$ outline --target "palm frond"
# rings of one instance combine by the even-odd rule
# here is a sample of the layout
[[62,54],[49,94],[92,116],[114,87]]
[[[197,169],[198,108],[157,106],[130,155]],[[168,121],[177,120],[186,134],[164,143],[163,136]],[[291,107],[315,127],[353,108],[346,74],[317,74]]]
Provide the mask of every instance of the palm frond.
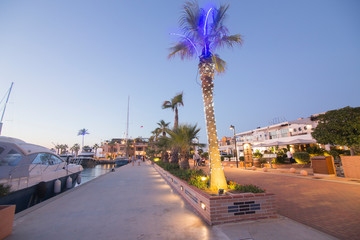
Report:
[[174,97],[171,99],[172,105],[174,106],[178,105],[176,106],[181,106],[185,105],[183,103],[183,93],[180,93],[178,94]]
[[228,4],[226,5],[222,5],[217,9],[215,11],[213,17],[213,24],[212,29],[215,31],[222,27],[224,19],[226,18],[226,13],[230,5]]
[[171,109],[175,108],[173,107],[171,102],[169,101],[164,101],[164,103],[162,105],[162,109],[173,108]]
[[179,42],[169,49],[170,51],[170,55],[169,53],[168,58],[171,58],[175,56],[175,55],[179,55],[183,61],[186,58],[190,58],[194,56],[196,52],[196,51],[189,41],[185,40]]
[[219,55],[215,54],[213,56],[212,54],[212,59],[215,64],[216,71],[219,73],[221,73],[225,72],[226,62],[219,57]]
[[190,33],[191,35],[198,30],[199,19],[201,15],[199,14],[200,12],[199,6],[197,2],[198,1],[186,1],[183,7],[183,11],[179,19],[179,24],[182,29],[184,33]]

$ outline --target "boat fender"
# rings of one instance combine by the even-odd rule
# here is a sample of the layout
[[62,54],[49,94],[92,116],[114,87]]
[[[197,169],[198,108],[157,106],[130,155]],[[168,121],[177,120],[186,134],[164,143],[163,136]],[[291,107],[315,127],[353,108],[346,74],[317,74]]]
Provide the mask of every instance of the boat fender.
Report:
[[81,175],[79,173],[76,180],[78,185],[79,184],[81,183]]
[[39,198],[41,199],[45,197],[46,195],[46,190],[47,192],[46,186],[46,182],[39,182],[37,185],[36,189],[36,193]]
[[61,192],[61,182],[58,178],[54,183],[54,193],[56,194]]
[[67,189],[73,188],[72,187],[72,178],[69,176],[66,181],[66,185]]

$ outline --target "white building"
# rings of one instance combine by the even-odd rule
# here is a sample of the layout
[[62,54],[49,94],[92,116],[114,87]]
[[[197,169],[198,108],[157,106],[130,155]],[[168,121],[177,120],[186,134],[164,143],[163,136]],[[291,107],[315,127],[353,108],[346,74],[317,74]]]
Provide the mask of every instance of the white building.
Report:
[[[238,153],[238,157],[242,155],[241,152],[243,149],[244,144],[250,144],[253,149],[265,150],[267,146],[268,147],[276,146],[283,147],[298,145],[314,144],[317,141],[310,134],[317,125],[315,118],[319,114],[313,115],[307,118],[300,118],[297,120],[284,122],[272,125],[265,127],[259,128],[244,132],[238,133],[236,135],[236,141]],[[219,147],[221,153],[225,153],[232,154],[234,147],[234,142],[232,137],[230,141],[224,141],[224,139],[230,139],[228,138],[223,138],[223,140],[219,140]]]

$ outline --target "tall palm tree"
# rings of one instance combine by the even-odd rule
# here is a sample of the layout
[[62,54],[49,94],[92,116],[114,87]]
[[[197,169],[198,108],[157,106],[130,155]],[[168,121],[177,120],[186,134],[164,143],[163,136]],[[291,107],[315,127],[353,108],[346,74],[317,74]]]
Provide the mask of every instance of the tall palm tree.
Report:
[[[179,40],[170,50],[169,58],[178,55],[183,59],[195,57],[199,57],[199,62],[198,67],[200,76],[204,105],[210,157],[210,164],[211,172],[210,187],[213,189],[227,188],[226,180],[222,166],[218,146],[216,127],[213,103],[213,91],[214,85],[213,81],[215,72],[224,72],[226,62],[213,52],[218,48],[227,47],[232,47],[242,44],[242,40],[241,35],[237,34],[233,35],[229,35],[229,31],[223,24],[229,5],[222,5],[218,8],[215,7],[207,9],[200,8],[196,1],[192,1],[184,3],[184,8],[179,22],[182,30],[182,34],[173,34],[179,36]],[[201,54],[198,53],[201,49]]]
[[[184,105],[183,102],[183,93],[180,93],[175,96],[169,101],[164,101],[162,108],[165,109],[171,108],[175,113],[174,128],[175,130],[178,126],[178,107]],[[179,160],[178,159],[178,150],[177,148],[173,148],[171,152],[171,163],[176,164],[178,164]]]
[[75,144],[69,149],[73,152],[75,152],[75,156],[77,156],[80,149],[80,145],[76,143],[77,144]]
[[82,135],[82,149],[84,146],[84,136],[87,134],[89,134],[88,130],[84,128],[85,129],[80,129],[78,132],[78,136],[81,135]]
[[183,102],[183,93],[180,93],[175,96],[169,101],[164,101],[163,105],[162,103],[162,108],[165,109],[171,108],[175,113],[174,129],[177,128],[178,124],[178,107],[184,105]]
[[184,169],[188,169],[190,167],[189,162],[190,152],[191,148],[195,145],[201,145],[199,144],[194,143],[194,139],[197,138],[197,134],[199,133],[200,129],[195,125],[181,124],[176,128],[172,130],[166,130],[170,137],[162,137],[163,140],[167,141],[170,146],[173,146],[179,149],[180,155],[180,167]]

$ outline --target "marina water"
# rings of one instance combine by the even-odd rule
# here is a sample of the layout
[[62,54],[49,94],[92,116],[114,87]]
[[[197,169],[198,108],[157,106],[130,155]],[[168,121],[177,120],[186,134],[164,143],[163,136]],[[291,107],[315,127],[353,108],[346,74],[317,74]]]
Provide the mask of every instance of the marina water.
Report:
[[[111,171],[113,167],[114,168],[116,168],[118,167],[114,164],[99,164],[92,167],[84,167],[83,171],[81,173],[81,178],[82,180],[80,185],[85,183],[98,177]],[[77,184],[76,186],[78,186]]]

